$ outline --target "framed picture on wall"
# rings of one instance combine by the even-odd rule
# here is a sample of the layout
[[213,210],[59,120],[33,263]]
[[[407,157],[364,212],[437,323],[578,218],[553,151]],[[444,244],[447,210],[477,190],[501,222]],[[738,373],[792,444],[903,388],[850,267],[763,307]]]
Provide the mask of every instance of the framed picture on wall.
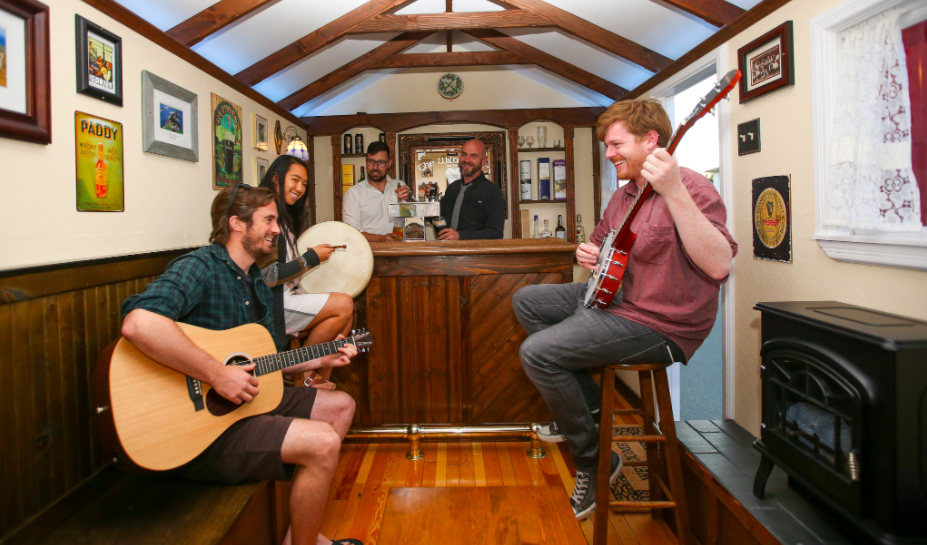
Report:
[[122,61],[122,46],[120,37],[85,19],[79,15],[75,15],[76,22],[77,82],[77,92],[120,106],[123,106]]
[[254,186],[257,187],[260,183],[269,168],[269,160],[265,158],[259,157],[255,157],[255,181]]
[[197,110],[198,100],[197,95],[147,71],[142,71],[142,123],[143,151],[194,162],[198,162],[198,127]]
[[794,84],[794,66],[792,21],[788,21],[739,49],[738,50],[738,68],[743,75],[740,84],[740,103],[744,103],[772,92]]
[[243,181],[241,108],[215,94],[211,95],[213,164],[213,189],[220,189],[239,183]]
[[121,123],[77,111],[75,115],[77,194],[77,211],[118,212],[124,211],[123,127]]
[[263,151],[268,151],[268,123],[266,119],[254,113],[253,129],[254,139],[254,148]]
[[0,136],[48,145],[51,141],[51,105],[49,39],[49,7],[34,0],[0,0]]

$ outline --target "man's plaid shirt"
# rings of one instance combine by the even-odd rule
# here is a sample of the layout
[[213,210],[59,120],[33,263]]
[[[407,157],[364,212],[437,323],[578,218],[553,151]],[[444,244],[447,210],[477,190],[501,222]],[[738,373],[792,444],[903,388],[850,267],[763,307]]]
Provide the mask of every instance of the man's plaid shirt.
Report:
[[148,285],[143,293],[130,296],[120,308],[124,316],[138,308],[150,311],[180,322],[213,330],[224,330],[250,323],[249,305],[260,304],[259,315],[263,316],[257,323],[264,326],[273,336],[273,294],[261,277],[259,267],[255,264],[249,269],[259,301],[250,301],[251,296],[241,279],[242,271],[232,260],[224,245],[212,244],[179,257],[169,263],[164,274]]

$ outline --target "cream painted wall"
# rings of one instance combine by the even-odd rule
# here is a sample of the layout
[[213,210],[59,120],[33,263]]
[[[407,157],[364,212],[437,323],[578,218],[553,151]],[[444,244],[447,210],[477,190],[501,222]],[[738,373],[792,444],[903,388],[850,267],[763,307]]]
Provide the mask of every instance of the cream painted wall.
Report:
[[[811,237],[814,230],[814,207],[809,34],[809,19],[838,4],[841,0],[804,0],[790,2],[729,42],[730,66],[737,66],[737,49],[786,21],[793,20],[796,85],[744,104],[738,104],[736,98],[731,101],[731,130],[736,132],[737,124],[759,117],[761,121],[762,149],[760,153],[739,157],[733,149],[734,204],[728,208],[734,219],[734,235],[740,246],[735,262],[736,347],[735,366],[735,420],[755,435],[759,434],[761,418],[760,394],[760,313],[752,308],[759,301],[834,300],[927,320],[927,274],[910,270],[838,262],[830,259]],[[754,259],[752,255],[751,179],[773,175],[791,175],[793,264]]]
[[[0,163],[4,166],[0,181],[4,203],[0,221],[0,269],[5,269],[205,245],[211,230],[209,207],[217,192],[212,189],[212,158],[210,114],[210,92],[214,93],[242,107],[245,182],[255,184],[254,157],[261,156],[273,161],[273,151],[261,152],[253,148],[253,115],[257,113],[268,120],[270,127],[280,117],[79,0],[56,0],[51,3],[52,144],[45,146],[0,138]],[[76,212],[74,114],[76,110],[124,123],[125,212],[119,213]],[[141,70],[150,71],[198,95],[199,162],[190,162],[142,152]],[[75,93],[75,12],[123,38],[124,102],[123,108]],[[283,129],[291,124],[281,119]]]

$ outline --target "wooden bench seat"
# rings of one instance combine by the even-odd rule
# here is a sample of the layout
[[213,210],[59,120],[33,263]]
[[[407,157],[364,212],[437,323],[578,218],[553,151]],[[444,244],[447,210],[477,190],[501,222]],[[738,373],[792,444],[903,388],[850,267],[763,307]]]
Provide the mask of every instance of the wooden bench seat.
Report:
[[261,482],[230,486],[184,479],[172,475],[151,473],[139,475],[127,475],[120,478],[97,497],[75,511],[57,527],[34,543],[38,545],[66,544],[81,545],[121,545],[129,543],[136,545],[276,545],[282,541],[289,520],[286,501],[279,509],[276,500],[289,483]]

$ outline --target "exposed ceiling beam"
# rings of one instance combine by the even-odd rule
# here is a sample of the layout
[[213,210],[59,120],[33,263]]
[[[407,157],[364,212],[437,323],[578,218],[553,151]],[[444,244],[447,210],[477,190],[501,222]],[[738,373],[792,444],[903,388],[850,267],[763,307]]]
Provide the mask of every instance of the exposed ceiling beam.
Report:
[[722,27],[731,23],[746,12],[745,10],[724,0],[661,0],[664,2],[696,16],[717,27]]
[[373,67],[379,62],[392,56],[411,46],[432,34],[427,32],[411,32],[400,35],[371,51],[355,59],[297,91],[277,103],[281,107],[287,110],[292,110],[335,87]]
[[635,42],[627,39],[541,0],[498,0],[498,2],[507,6],[521,9],[547,19],[560,29],[592,44],[654,72],[658,72],[674,61]]
[[281,117],[290,121],[300,128],[306,129],[304,122],[289,111],[281,108],[274,102],[234,77],[189,48],[184,46],[153,25],[114,0],[82,0],[87,4],[95,8],[117,22],[134,31],[205,73],[259,104],[263,105]]
[[531,64],[526,59],[515,53],[506,51],[490,51],[486,52],[468,52],[395,54],[372,65],[370,69],[406,68],[433,67],[476,66]]
[[253,86],[274,74],[341,38],[355,26],[368,19],[404,6],[416,0],[371,0],[365,4],[351,11],[287,46],[257,62],[235,75],[241,81],[248,85]]
[[355,26],[348,34],[380,33],[385,32],[404,32],[422,30],[443,31],[471,29],[498,28],[549,27],[555,26],[550,21],[543,17],[515,9],[507,11],[456,13],[405,15],[380,15],[367,20]]
[[274,0],[220,0],[220,1],[175,26],[167,31],[167,34],[188,47],[192,46],[243,17]]
[[656,74],[629,93],[626,99],[637,98],[684,69],[691,64],[729,40],[789,2],[791,0],[763,0],[732,23],[721,29],[681,57],[675,61],[666,69]]
[[613,83],[535,48],[509,36],[493,30],[466,30],[467,33],[489,44],[504,50],[515,53],[530,63],[557,74],[582,86],[595,91],[614,100],[619,100],[629,91]]

